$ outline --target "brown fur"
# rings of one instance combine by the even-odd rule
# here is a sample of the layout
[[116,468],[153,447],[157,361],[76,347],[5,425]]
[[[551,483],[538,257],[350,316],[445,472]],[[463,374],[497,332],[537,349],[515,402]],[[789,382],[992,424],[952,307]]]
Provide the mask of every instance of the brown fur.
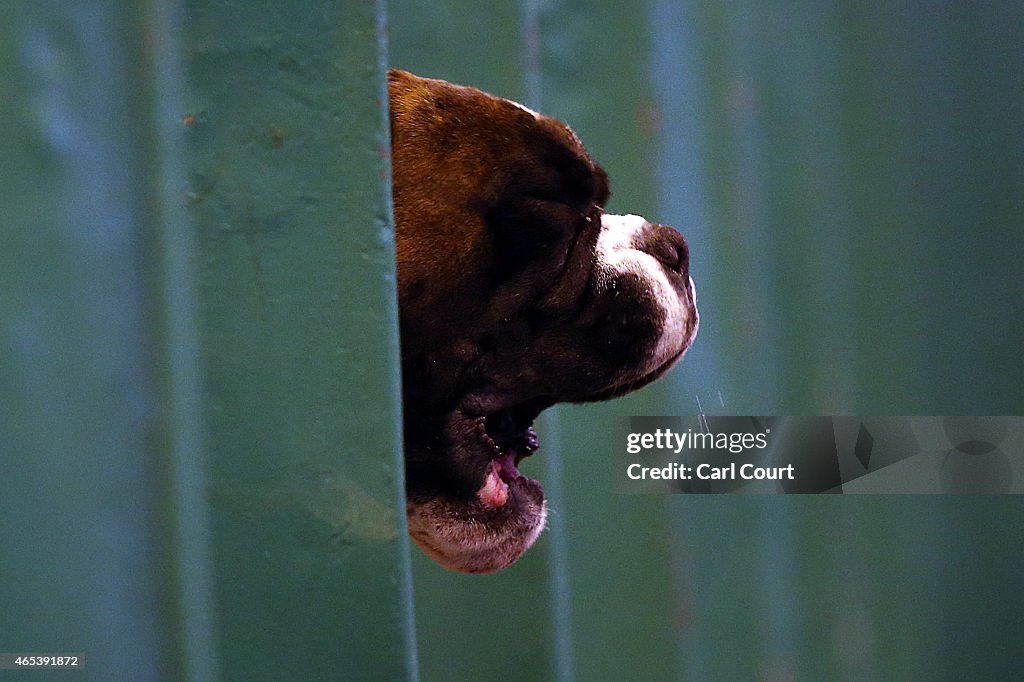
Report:
[[[410,534],[433,559],[452,569],[469,572],[492,572],[508,566],[526,551],[543,528],[546,511],[541,485],[503,468],[509,498],[477,495],[498,459],[520,459],[537,448],[529,426],[540,411],[557,402],[603,399],[643,385],[667,369],[670,362],[650,373],[637,371],[658,340],[662,319],[649,290],[635,275],[617,279],[614,297],[594,287],[593,271],[605,200],[609,194],[607,177],[566,125],[475,89],[392,70],[389,74],[394,201],[402,354],[406,480]],[[671,229],[657,226],[656,242],[685,254],[685,241]],[[688,285],[675,275],[681,293]]]

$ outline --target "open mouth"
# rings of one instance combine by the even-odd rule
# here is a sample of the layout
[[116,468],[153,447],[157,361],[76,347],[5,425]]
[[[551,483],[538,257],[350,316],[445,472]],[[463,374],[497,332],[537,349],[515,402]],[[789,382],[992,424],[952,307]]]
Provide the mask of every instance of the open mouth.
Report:
[[521,461],[539,449],[539,441],[532,425],[538,414],[554,402],[548,399],[536,399],[506,407],[508,401],[500,403],[491,396],[489,400],[472,402],[474,409],[456,409],[447,426],[458,444],[450,450],[451,464],[459,479],[468,485],[460,488],[458,495],[410,496],[407,508],[410,535],[427,554],[446,567],[468,573],[491,573],[512,564],[533,544],[545,526],[547,513],[542,486],[521,473],[518,468]]
[[512,408],[476,417],[476,432],[479,438],[494,453],[486,469],[484,480],[476,495],[480,502],[487,507],[502,508],[510,497],[510,486],[528,480],[517,468],[522,459],[529,456],[539,448],[539,441],[532,425],[538,411]]

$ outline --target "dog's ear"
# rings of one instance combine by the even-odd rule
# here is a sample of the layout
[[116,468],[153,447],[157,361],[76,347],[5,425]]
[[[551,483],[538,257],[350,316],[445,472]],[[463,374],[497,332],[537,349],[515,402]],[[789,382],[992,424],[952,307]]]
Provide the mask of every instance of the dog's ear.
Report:
[[425,82],[420,78],[408,72],[392,68],[388,73],[388,88],[392,138],[394,141],[396,130],[396,118],[409,115],[410,112],[414,110],[417,100],[421,101],[427,97],[427,87]]
[[389,69],[387,76],[389,88],[396,87],[407,87],[420,80],[418,77],[406,71],[398,69]]

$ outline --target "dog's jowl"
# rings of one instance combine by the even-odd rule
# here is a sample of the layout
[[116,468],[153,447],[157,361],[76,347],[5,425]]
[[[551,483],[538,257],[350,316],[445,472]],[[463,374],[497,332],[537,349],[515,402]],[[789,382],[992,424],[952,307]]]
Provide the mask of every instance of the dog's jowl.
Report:
[[389,80],[402,359],[407,502],[409,533],[429,556],[450,569],[482,573],[497,571],[513,563],[534,543],[546,523],[546,503],[540,482],[523,477],[516,465],[542,447],[531,425],[540,412],[554,403],[596,401],[620,396],[658,378],[681,357],[696,335],[698,317],[685,240],[678,232],[635,215],[609,215],[603,208],[609,195],[608,177],[566,125],[514,103],[470,88],[392,70]]

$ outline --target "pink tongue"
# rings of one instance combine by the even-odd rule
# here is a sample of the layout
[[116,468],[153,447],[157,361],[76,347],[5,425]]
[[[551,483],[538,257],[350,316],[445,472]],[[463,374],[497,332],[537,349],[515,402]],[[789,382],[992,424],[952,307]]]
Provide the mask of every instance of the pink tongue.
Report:
[[508,499],[509,493],[508,485],[500,477],[501,465],[497,460],[492,460],[489,465],[488,471],[486,476],[484,482],[476,494],[478,498],[484,505],[497,508],[504,506]]

